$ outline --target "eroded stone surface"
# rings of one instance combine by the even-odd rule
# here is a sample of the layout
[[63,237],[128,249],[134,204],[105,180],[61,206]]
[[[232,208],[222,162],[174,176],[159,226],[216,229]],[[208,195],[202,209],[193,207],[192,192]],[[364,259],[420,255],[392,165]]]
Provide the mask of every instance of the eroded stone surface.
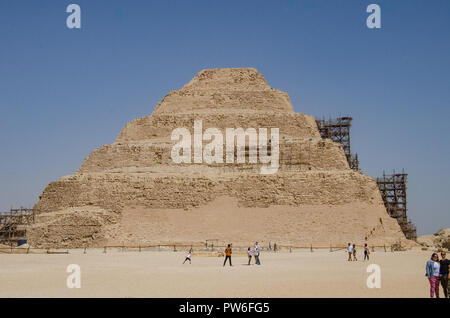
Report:
[[[375,180],[350,169],[341,146],[329,140],[322,140],[313,117],[294,112],[287,94],[270,87],[262,75],[252,68],[238,69],[215,69],[202,71],[181,89],[169,93],[157,106],[151,116],[135,119],[124,127],[113,144],[102,146],[91,153],[76,173],[51,183],[45,188],[35,208],[39,213],[36,225],[29,230],[29,240],[34,246],[63,247],[102,246],[109,244],[123,244],[136,245],[146,243],[170,242],[197,243],[211,238],[246,245],[248,241],[275,242],[282,244],[303,244],[310,243],[343,245],[349,241],[357,243],[388,244],[400,241],[408,244],[396,221],[387,216]],[[170,139],[172,129],[185,127],[192,131],[194,120],[202,120],[204,130],[208,128],[280,128],[280,168],[275,175],[260,175],[259,164],[174,164],[170,157],[170,151],[175,142]]]

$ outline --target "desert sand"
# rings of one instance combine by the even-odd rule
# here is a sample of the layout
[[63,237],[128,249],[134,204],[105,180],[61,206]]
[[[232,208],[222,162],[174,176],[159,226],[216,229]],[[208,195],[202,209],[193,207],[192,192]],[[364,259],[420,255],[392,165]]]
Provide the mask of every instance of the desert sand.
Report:
[[[222,267],[223,257],[193,255],[192,264],[182,264],[186,252],[152,251],[132,252],[108,251],[105,255],[99,248],[83,254],[83,250],[70,250],[70,254],[60,255],[32,254],[0,254],[0,297],[251,297],[429,297],[428,281],[425,276],[425,264],[432,251],[413,250],[402,252],[372,252],[370,262],[363,262],[360,248],[358,262],[348,262],[345,251],[330,252],[326,250],[285,252],[263,252],[261,256],[262,265],[245,265],[248,259],[242,253],[233,257],[233,267]],[[70,264],[77,264],[81,266],[81,288],[77,289],[66,288],[66,267]],[[366,280],[369,274],[365,270],[369,264],[378,264],[381,268],[381,289],[369,289],[366,285]]]

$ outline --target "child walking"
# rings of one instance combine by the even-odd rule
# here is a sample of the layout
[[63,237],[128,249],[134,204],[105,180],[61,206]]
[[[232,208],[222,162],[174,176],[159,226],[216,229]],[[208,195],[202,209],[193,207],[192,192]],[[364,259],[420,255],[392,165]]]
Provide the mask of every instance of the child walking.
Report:
[[252,264],[251,263],[251,261],[253,254],[253,252],[249,246],[248,248],[248,265]]
[[191,259],[192,247],[188,252],[188,253],[183,263],[183,264],[187,261],[189,261],[190,265],[191,263]]

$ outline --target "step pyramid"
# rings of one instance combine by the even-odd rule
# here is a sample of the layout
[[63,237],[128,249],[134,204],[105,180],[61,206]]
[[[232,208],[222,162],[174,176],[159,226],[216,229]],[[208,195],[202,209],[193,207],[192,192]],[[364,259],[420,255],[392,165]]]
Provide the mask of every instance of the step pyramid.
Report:
[[[310,245],[344,245],[348,242],[378,244],[408,243],[396,221],[387,214],[375,180],[361,172],[350,170],[341,145],[330,140],[322,140],[313,117],[295,112],[287,94],[269,86],[263,75],[253,68],[204,69],[181,89],[172,91],[161,100],[151,115],[133,120],[122,129],[114,143],[97,148],[85,160],[77,172],[49,184],[44,190],[34,208],[37,213],[37,222],[29,231],[29,240],[34,246],[51,247],[74,247],[116,245],[173,244],[200,244],[209,239],[224,243],[231,242],[245,246],[256,241],[299,246]],[[196,121],[201,121],[203,132],[210,127],[225,132],[227,128],[279,128],[279,165],[275,174],[261,174],[263,162],[249,163],[249,156],[244,163],[231,162],[216,163],[175,163],[170,153],[175,144],[172,134],[175,129],[183,127],[193,134]],[[245,155],[250,152],[246,146]]]

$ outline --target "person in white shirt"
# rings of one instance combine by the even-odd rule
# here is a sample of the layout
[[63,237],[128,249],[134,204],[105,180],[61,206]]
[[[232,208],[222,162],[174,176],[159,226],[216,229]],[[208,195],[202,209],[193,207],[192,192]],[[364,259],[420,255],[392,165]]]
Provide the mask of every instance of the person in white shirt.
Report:
[[188,253],[183,263],[184,264],[185,262],[189,260],[190,264],[191,264],[191,259],[192,247],[188,252]]
[[260,246],[257,241],[255,244],[254,250],[255,260],[255,261],[257,265],[260,265]]
[[352,247],[351,243],[348,243],[348,246],[346,250],[348,253],[348,261],[352,261],[353,245]]
[[368,261],[369,259],[370,251],[367,243],[365,243],[364,248],[364,262],[366,259],[366,257]]
[[438,256],[438,254],[434,253],[433,253],[430,260],[426,263],[426,275],[429,281],[430,285],[430,298],[434,297],[439,298],[439,292],[440,270],[440,264]]
[[251,263],[251,260],[253,255],[253,251],[249,246],[248,248],[248,265],[252,264]]

